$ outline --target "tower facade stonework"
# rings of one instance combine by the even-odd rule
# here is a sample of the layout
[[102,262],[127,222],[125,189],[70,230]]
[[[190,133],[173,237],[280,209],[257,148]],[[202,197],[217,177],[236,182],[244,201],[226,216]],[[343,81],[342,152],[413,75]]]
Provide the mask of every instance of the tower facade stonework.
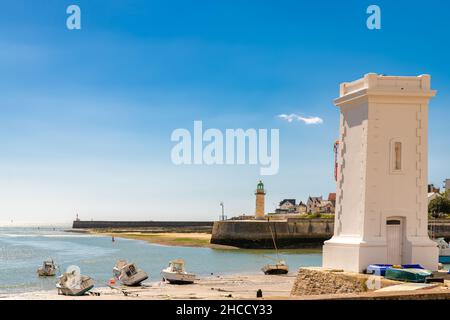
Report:
[[337,197],[334,236],[323,245],[323,266],[329,268],[337,268],[355,272],[362,272],[368,265],[378,263],[401,264],[416,263],[433,270],[438,270],[438,250],[435,243],[428,236],[427,186],[428,182],[428,101],[437,93],[430,88],[430,76],[408,77],[382,76],[375,74],[367,74],[361,79],[353,82],[340,84],[340,97],[333,102],[340,108],[340,136],[338,158]]
[[255,191],[256,201],[255,218],[258,219],[264,219],[265,213],[265,192],[264,185],[261,180],[257,186],[256,193]]

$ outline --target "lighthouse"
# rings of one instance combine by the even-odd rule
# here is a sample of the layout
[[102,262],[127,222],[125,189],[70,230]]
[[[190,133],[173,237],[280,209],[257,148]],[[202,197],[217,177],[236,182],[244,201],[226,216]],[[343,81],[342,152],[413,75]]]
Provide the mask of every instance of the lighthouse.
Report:
[[257,185],[257,188],[255,193],[256,199],[256,203],[255,218],[258,219],[264,219],[264,215],[265,215],[264,211],[265,201],[265,191],[263,181],[262,183],[261,179]]
[[428,236],[427,186],[428,182],[428,102],[437,93],[430,88],[430,76],[385,76],[371,73],[353,82],[340,84],[340,97],[333,101],[340,111],[340,139],[338,144],[337,191],[337,198],[334,229],[334,236],[323,245],[323,266],[327,268],[336,268],[354,272],[362,272],[368,265],[378,263],[397,264],[419,264],[428,269],[437,270],[438,264],[438,250],[435,243]]

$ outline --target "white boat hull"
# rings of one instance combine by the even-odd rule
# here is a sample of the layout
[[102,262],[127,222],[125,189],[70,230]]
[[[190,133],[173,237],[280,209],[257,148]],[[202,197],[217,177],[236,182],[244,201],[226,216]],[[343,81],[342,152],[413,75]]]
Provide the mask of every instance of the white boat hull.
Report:
[[118,280],[124,285],[129,286],[136,286],[140,284],[142,282],[148,279],[148,275],[142,270],[138,270],[138,272],[130,277],[123,277]]
[[167,271],[164,270],[161,272],[162,278],[172,284],[193,284],[196,278],[196,275],[191,273],[179,273]]
[[146,280],[149,277],[147,273],[141,269],[137,268],[135,264],[129,263],[125,260],[119,260],[116,264],[113,269],[113,275],[122,285],[129,286],[138,286],[141,282]]
[[94,287],[94,280],[90,278],[87,278],[82,281],[79,288],[69,288],[62,285],[58,283],[56,286],[58,291],[58,294],[62,295],[73,296],[79,296],[83,295]]

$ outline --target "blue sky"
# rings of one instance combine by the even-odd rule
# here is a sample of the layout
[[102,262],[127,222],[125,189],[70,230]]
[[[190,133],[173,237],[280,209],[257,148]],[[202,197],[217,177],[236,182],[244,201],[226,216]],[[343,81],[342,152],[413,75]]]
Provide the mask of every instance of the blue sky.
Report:
[[[430,181],[441,187],[444,178],[448,178],[450,99],[450,49],[449,38],[450,4],[446,1],[285,1],[181,0],[149,1],[18,1],[1,1],[0,14],[0,168],[0,221],[70,222],[78,211],[82,219],[216,219],[220,211],[219,202],[224,201],[228,216],[254,212],[254,189],[259,178],[259,166],[174,166],[170,159],[172,131],[177,128],[192,129],[194,120],[202,120],[205,128],[280,128],[280,169],[278,175],[263,177],[268,190],[267,207],[271,211],[282,198],[306,199],[308,195],[326,195],[334,190],[332,145],[338,136],[338,111],[331,102],[337,96],[340,82],[354,80],[369,72],[397,75],[432,74],[432,86],[439,91],[430,108]],[[371,4],[380,5],[382,14],[382,29],[374,31],[366,29],[366,8]],[[66,9],[71,3],[81,7],[82,30],[69,31],[66,27]],[[321,125],[307,125],[301,122],[289,123],[275,116],[284,113],[323,118]]]

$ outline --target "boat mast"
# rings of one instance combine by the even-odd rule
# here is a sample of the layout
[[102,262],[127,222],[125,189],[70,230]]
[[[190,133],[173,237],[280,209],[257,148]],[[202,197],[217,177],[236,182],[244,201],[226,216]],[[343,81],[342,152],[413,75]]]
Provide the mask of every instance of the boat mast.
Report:
[[268,225],[272,238],[276,252],[277,258],[277,260],[280,260],[279,257],[278,249],[276,245],[276,243],[273,232],[272,233],[272,228],[270,226],[270,219],[268,216]]

